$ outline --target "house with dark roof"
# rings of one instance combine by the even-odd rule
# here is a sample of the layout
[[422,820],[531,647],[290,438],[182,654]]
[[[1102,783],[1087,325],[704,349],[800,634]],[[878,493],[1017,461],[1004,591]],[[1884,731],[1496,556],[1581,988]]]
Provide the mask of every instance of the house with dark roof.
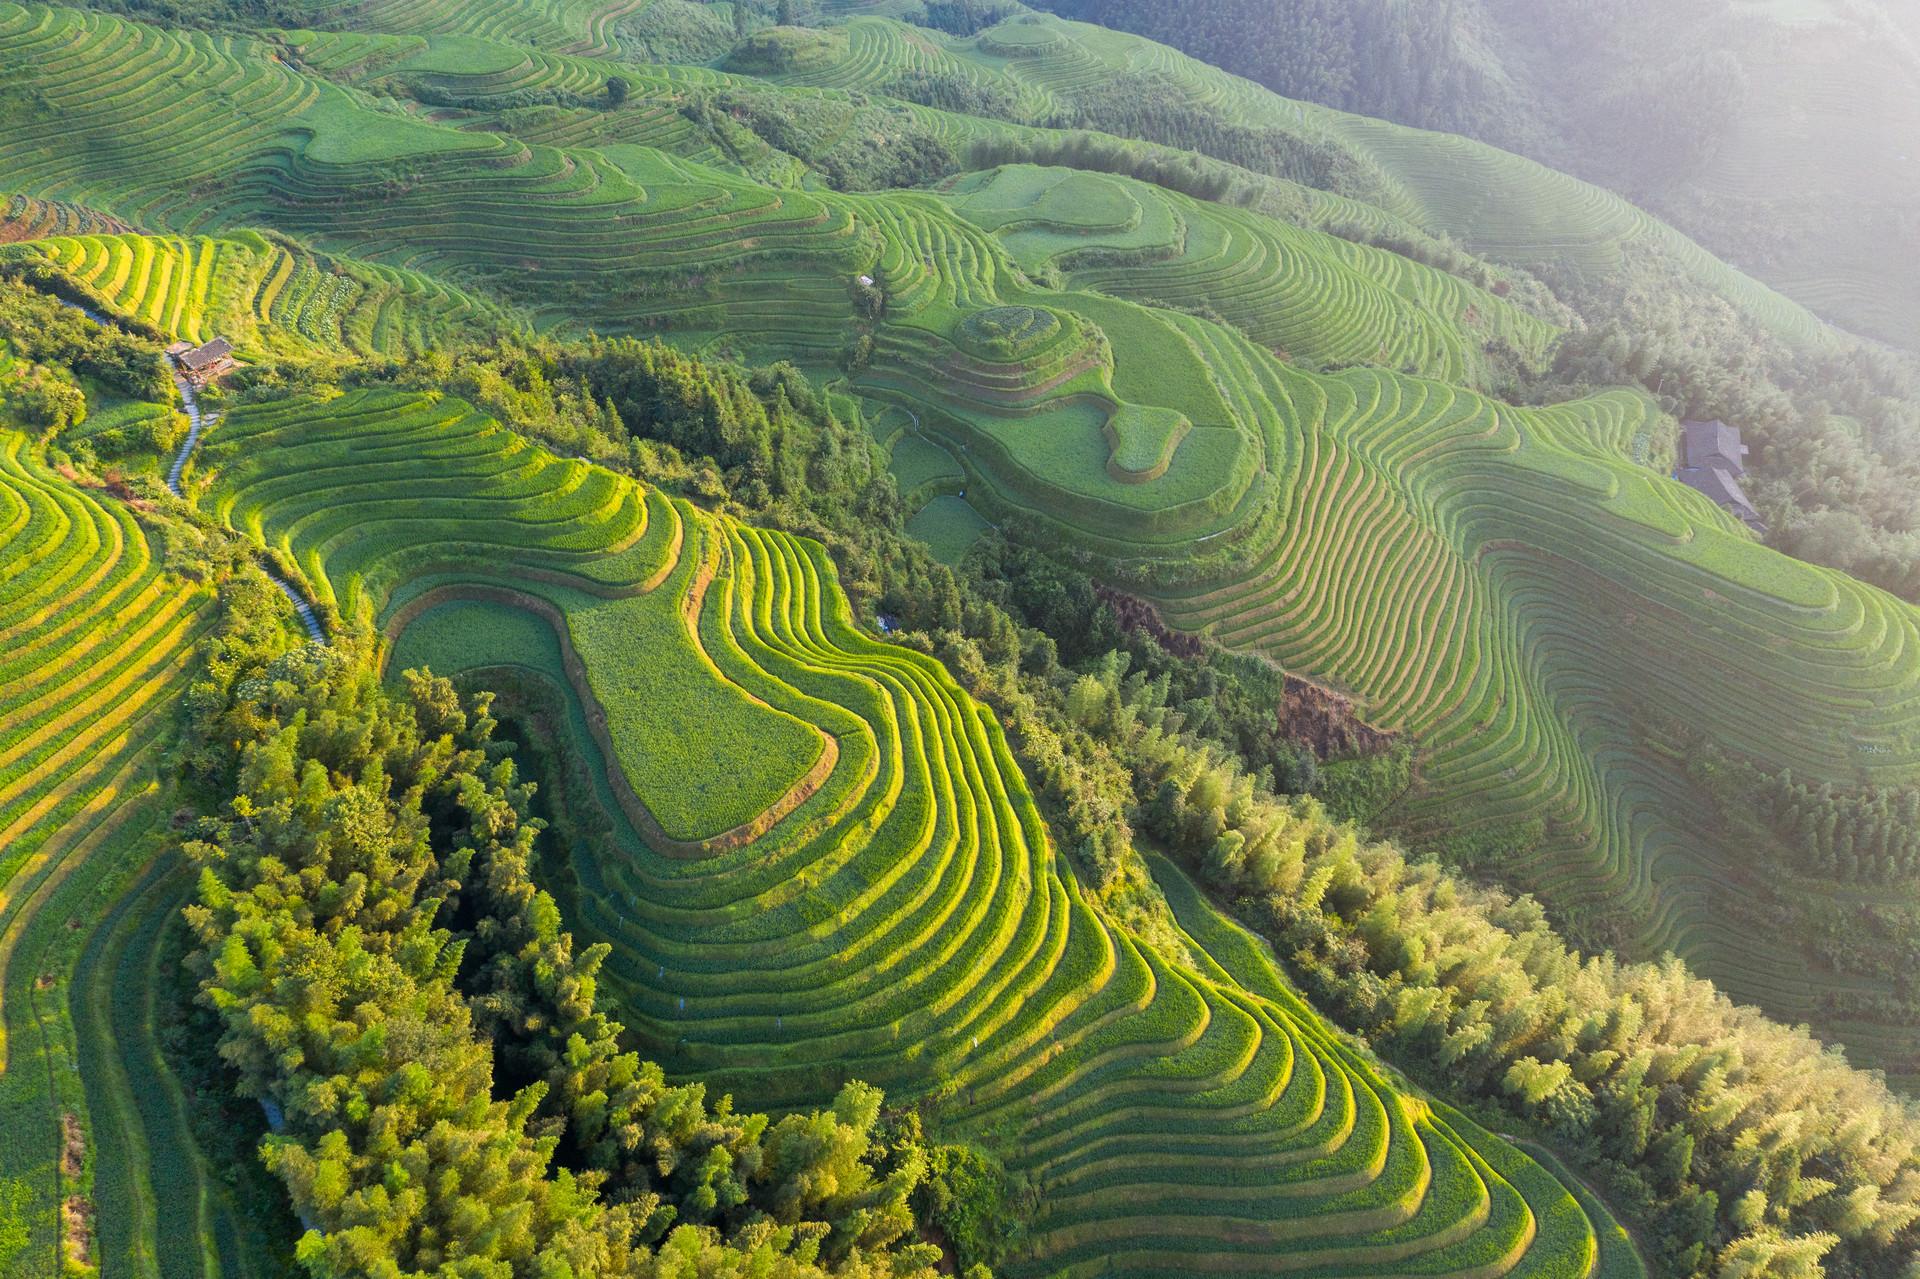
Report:
[[217,337],[203,345],[182,350],[168,349],[185,378],[197,385],[203,385],[239,366],[233,357],[231,344],[224,338]]
[[1763,534],[1768,530],[1738,481],[1746,474],[1745,460],[1750,452],[1738,429],[1716,421],[1687,421],[1682,424],[1681,461],[1673,477],[1706,495],[1718,505],[1728,510],[1757,533]]

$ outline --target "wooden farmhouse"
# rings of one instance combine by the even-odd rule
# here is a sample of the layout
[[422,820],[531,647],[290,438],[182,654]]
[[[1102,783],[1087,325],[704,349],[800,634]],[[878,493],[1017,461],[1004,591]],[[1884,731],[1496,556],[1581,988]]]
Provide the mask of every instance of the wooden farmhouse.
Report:
[[238,367],[238,363],[233,357],[231,344],[224,338],[218,337],[197,347],[187,343],[176,343],[167,349],[185,379],[197,386],[203,386]]
[[1745,460],[1751,451],[1744,443],[1738,429],[1716,421],[1687,421],[1682,424],[1681,459],[1674,478],[1705,494],[1717,504],[1728,510],[1757,533],[1765,534],[1766,526],[1739,483],[1746,471]]

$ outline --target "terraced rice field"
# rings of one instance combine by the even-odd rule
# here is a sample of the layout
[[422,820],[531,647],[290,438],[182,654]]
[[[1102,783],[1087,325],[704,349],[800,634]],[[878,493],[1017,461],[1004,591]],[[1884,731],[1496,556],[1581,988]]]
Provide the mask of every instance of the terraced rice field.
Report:
[[[537,326],[665,333],[682,343],[837,367],[860,323],[855,279],[876,276],[886,305],[855,392],[909,416],[958,471],[902,471],[937,481],[914,525],[951,559],[989,522],[1079,545],[1157,598],[1169,617],[1351,691],[1369,715],[1418,738],[1418,787],[1390,819],[1413,838],[1510,861],[1564,913],[1623,911],[1638,947],[1677,947],[1736,993],[1790,1019],[1818,1012],[1823,979],[1742,937],[1743,866],[1697,819],[1698,798],[1644,747],[1650,711],[1811,779],[1900,783],[1920,774],[1912,609],[1758,549],[1720,513],[1628,460],[1670,427],[1632,396],[1545,411],[1514,410],[1457,388],[1486,377],[1489,341],[1537,358],[1552,331],[1505,301],[1390,255],[1102,175],[1007,169],[934,191],[869,196],[777,187],[619,138],[623,111],[580,133],[579,112],[506,113],[508,130],[471,131],[384,109],[243,39],[171,33],[70,10],[0,4],[0,73],[47,106],[0,142],[0,186],[109,213],[187,247],[224,225],[268,224],[407,280],[459,281],[459,294],[514,302]],[[1141,41],[1046,19],[955,40],[865,17],[800,77],[831,91],[873,90],[912,65],[983,79],[1036,104],[1067,102],[1118,69],[1154,72],[1249,121],[1356,148],[1387,176],[1372,215],[1454,232],[1499,257],[1609,265],[1626,242],[1674,233],[1593,189],[1491,150],[1290,104]],[[547,46],[501,54],[483,30],[425,29],[453,11],[426,5],[415,37],[305,39],[315,63],[487,81],[494,88],[589,84],[596,64]],[[678,811],[653,783],[659,839],[693,846],[728,836],[768,798],[799,796],[823,759],[791,710],[771,715],[791,764],[763,771],[721,828]],[[386,607],[388,567],[332,573],[326,540],[352,538],[316,512],[282,534],[318,597],[352,611]],[[1824,333],[1810,317],[1682,242],[1707,284],[1811,344]],[[169,313],[174,293],[142,286],[131,303]],[[577,548],[549,547],[561,570]]]
[[[374,110],[352,92],[289,68],[256,42],[179,35],[62,9],[0,8],[0,66],[44,98],[44,124],[28,124],[0,142],[0,180],[50,195],[83,190],[149,226],[180,234],[259,221],[387,267],[491,284],[497,295],[528,300],[546,321],[591,322],[603,329],[672,327],[728,335],[741,345],[836,353],[851,319],[847,288],[868,249],[846,209],[808,193],[774,190],[637,147],[575,153]],[[183,95],[163,92],[182,75],[198,87]],[[188,136],[219,136],[218,149],[188,145]]]
[[1625,247],[1638,242],[1653,244],[1679,258],[1701,286],[1723,296],[1791,341],[1814,346],[1827,341],[1824,327],[1806,307],[1718,260],[1689,239],[1609,192],[1513,155],[1457,136],[1428,133],[1278,97],[1266,89],[1141,38],[1042,15],[1027,15],[970,38],[943,37],[876,15],[850,21],[842,54],[831,63],[769,78],[784,84],[819,85],[881,93],[903,72],[917,71],[963,79],[1007,95],[1034,119],[1050,118],[1110,77],[1124,72],[1153,75],[1156,92],[1220,111],[1235,122],[1283,131],[1352,153],[1379,180],[1368,204],[1315,197],[1326,221],[1390,227],[1397,223],[1452,236],[1484,256],[1522,266],[1568,263],[1601,274],[1617,264]]
[[[452,668],[511,667],[550,690],[594,791],[561,801],[603,807],[612,837],[573,845],[569,921],[615,946],[605,977],[651,1052],[760,1106],[819,1100],[852,1075],[926,1102],[942,1129],[984,1140],[1049,1191],[1015,1275],[1157,1274],[1184,1264],[1259,1271],[1588,1276],[1598,1255],[1595,1228],[1572,1195],[1521,1153],[1414,1096],[1310,1013],[1253,941],[1170,877],[1192,955],[1162,956],[1105,917],[1058,858],[998,723],[929,658],[874,640],[854,624],[822,548],[641,493],[626,481],[545,455],[451,404],[373,393],[234,411],[208,450],[218,475],[208,508],[296,558],[314,587],[397,635],[396,655]],[[802,724],[832,743],[830,761],[789,809],[777,803],[741,837],[695,845],[660,838],[646,780],[631,768],[626,741],[646,726],[623,720],[607,665],[632,643],[601,628],[604,618],[650,615],[680,628],[676,646],[650,640],[643,659]]]
[[344,28],[413,35],[467,36],[588,56],[607,56],[619,53],[618,22],[644,8],[648,0],[369,0],[305,0],[315,15]]
[[[397,356],[508,327],[667,333],[677,342],[836,368],[863,321],[861,275],[878,277],[872,360],[851,378],[918,509],[910,528],[952,562],[991,524],[1091,551],[1169,618],[1351,691],[1371,718],[1416,737],[1418,786],[1386,818],[1420,846],[1493,851],[1565,913],[1624,911],[1643,950],[1677,947],[1737,994],[1793,1018],[1819,1010],[1822,979],[1737,926],[1746,873],[1680,775],[1647,749],[1648,724],[1669,720],[1807,779],[1908,783],[1920,774],[1920,619],[1911,607],[1760,549],[1719,510],[1632,462],[1668,425],[1637,395],[1519,410],[1467,391],[1549,351],[1549,323],[1452,276],[1321,233],[1106,175],[1014,166],[918,192],[847,196],[723,148],[678,111],[688,92],[735,83],[710,68],[634,68],[616,60],[632,0],[360,0],[312,5],[317,30],[257,41],[0,0],[0,87],[15,97],[0,163],[1,255],[50,262],[118,311],[191,340],[226,334],[250,355],[314,349]],[[276,552],[309,599],[392,638],[394,661],[516,673],[590,767],[562,801],[604,814],[560,877],[569,924],[614,948],[604,977],[651,1054],[768,1108],[820,1102],[853,1075],[923,1104],[941,1132],[978,1139],[1046,1192],[1015,1275],[1156,1275],[1179,1269],[1609,1279],[1640,1269],[1598,1207],[1517,1149],[1421,1097],[1311,1013],[1265,951],[1164,863],[1153,867],[1185,936],[1164,954],[1106,916],[1055,851],[1000,726],[937,664],[862,631],[820,546],[745,526],[538,449],[455,401],[360,392],[236,410],[205,445],[203,509]],[[62,1206],[87,1197],[89,1259],[140,1274],[266,1272],[187,1125],[190,1101],[153,1048],[165,927],[185,889],[162,858],[171,798],[151,767],[210,600],[161,572],[133,515],[69,484],[18,438],[0,440],[0,1271],[54,1276],[78,1237]],[[1813,318],[1610,196],[1498,152],[1290,103],[1146,42],[1035,15],[961,40],[864,15],[775,78],[816,106],[818,128],[856,128],[858,99],[915,72],[967,82],[1044,119],[1133,72],[1250,124],[1343,148],[1375,172],[1374,203],[1303,193],[1320,223],[1449,232],[1497,258],[1609,269],[1637,241],[1672,248],[1710,286],[1806,345],[1824,340]],[[1920,1060],[1906,1029],[1838,1026],[1873,1061]],[[924,110],[916,117],[957,146],[1005,128]],[[631,81],[621,110],[574,106],[617,73]],[[466,104],[429,110],[371,96],[393,86]]]
[[1627,461],[1628,442],[1643,429],[1649,405],[1627,394],[1545,411],[1516,410],[1436,384],[1357,370],[1328,380],[1261,366],[1243,350],[1236,384],[1262,399],[1252,413],[1302,427],[1271,524],[1213,584],[1159,591],[1159,604],[1172,623],[1265,653],[1353,692],[1372,719],[1416,734],[1419,786],[1388,818],[1418,846],[1481,844],[1563,910],[1626,908],[1639,923],[1639,947],[1678,950],[1734,993],[1783,1014],[1813,1015],[1821,986],[1793,956],[1729,926],[1745,867],[1700,814],[1708,811],[1670,762],[1648,751],[1647,724],[1674,724],[1799,775],[1911,782],[1920,766],[1920,612],[1880,592],[1757,546],[1718,509]]
[[1832,339],[1822,322],[1804,306],[1723,262],[1677,231],[1611,193],[1512,154],[1452,135],[1430,134],[1363,118],[1342,116],[1336,133],[1382,166],[1419,205],[1418,224],[1452,234],[1474,252],[1522,266],[1563,265],[1603,276],[1617,265],[1628,246],[1646,242],[1684,264],[1699,285],[1726,299],[1789,343],[1817,349]]
[[226,236],[160,237],[131,234],[45,237],[0,248],[0,260],[36,260],[56,269],[111,310],[179,338],[201,343],[223,335],[245,356],[319,349],[399,358],[466,340],[478,340],[517,327],[502,309],[413,272],[319,256],[292,242],[247,231]]
[[110,234],[123,232],[129,229],[118,220],[79,205],[43,200],[17,194],[6,197],[0,205],[0,244],[72,234],[103,233]]
[[1318,365],[1375,364],[1467,385],[1487,384],[1486,345],[1497,341],[1536,363],[1543,358],[1558,330],[1501,298],[1407,258],[1275,221],[1256,213],[1198,201],[1130,179],[1066,170],[1018,166],[962,178],[948,189],[957,212],[999,236],[1017,262],[1030,271],[1060,264],[1075,286],[1189,309],[1210,308],[1264,346]]
[[[569,289],[568,318],[606,328],[670,327],[694,333],[727,331],[749,348],[825,353],[848,330],[847,282],[876,259],[954,240],[955,229],[900,228],[854,200],[764,187],[644,149],[671,140],[645,112],[549,114],[530,123],[534,139],[445,127],[367,108],[346,89],[291,69],[265,47],[242,40],[181,36],[69,10],[0,8],[0,62],[45,101],[45,127],[26,127],[0,145],[0,183],[93,204],[176,234],[259,220],[381,263],[456,279],[479,273],[504,294],[542,301]],[[1153,205],[1154,224],[1198,228],[1152,285],[1176,301],[1215,295],[1263,341],[1321,362],[1368,361],[1440,376],[1473,377],[1484,337],[1501,336],[1536,352],[1546,333],[1507,305],[1411,263],[1230,210],[1207,208],[1141,189],[1119,197]],[[614,64],[568,59],[537,50],[444,39],[413,44],[386,42],[374,65],[484,93],[529,87],[587,90]],[[1107,66],[1158,47],[1051,21],[1101,52],[1087,56]],[[932,58],[936,38],[877,18],[847,28],[855,46],[871,32]],[[1455,166],[1454,157],[1403,131],[1389,139],[1434,169]],[[1329,303],[1351,304],[1343,327],[1323,336],[1305,318]],[[315,35],[298,45],[325,66],[353,60]],[[185,66],[208,90],[185,96],[161,92]],[[1007,63],[1031,78],[1047,59],[1017,56]],[[1259,115],[1292,120],[1299,112],[1274,98]],[[182,147],[187,135],[222,137],[219,149]],[[1568,217],[1564,199],[1554,205],[1557,222],[1583,226],[1593,219]],[[1472,313],[1485,333],[1448,333]],[[939,265],[965,274],[975,267],[963,254]],[[1203,89],[1220,80],[1182,66]],[[888,77],[913,63],[879,60]],[[603,153],[563,149],[583,143],[609,148]],[[283,128],[304,139],[289,153]]]
[[158,756],[192,671],[193,643],[211,621],[210,594],[164,574],[134,516],[63,479],[23,436],[0,431],[0,762],[0,1183],[0,1271],[17,1276],[67,1276],[80,1258],[122,1274],[178,1274],[204,1256],[224,1274],[266,1275],[257,1236],[241,1228],[224,1185],[194,1143],[185,1096],[155,1044],[155,1002],[172,977],[152,961],[161,928],[174,916],[185,887],[159,856],[172,811]]
[[[0,57],[45,97],[61,134],[30,129],[0,145],[0,182],[94,201],[179,233],[263,216],[284,229],[387,265],[446,278],[481,277],[548,316],[607,329],[676,329],[693,342],[722,332],[743,350],[829,359],[851,328],[848,281],[875,264],[909,263],[916,280],[891,274],[897,312],[960,301],[963,292],[1009,295],[1014,268],[944,209],[770,188],[646,148],[675,141],[649,112],[550,112],[522,117],[530,139],[440,126],[363,108],[345,89],[295,72],[244,40],[207,43],[56,9],[0,9]],[[1092,268],[1085,279],[1179,304],[1213,306],[1264,344],[1318,364],[1370,363],[1460,381],[1480,381],[1489,340],[1537,358],[1552,330],[1498,298],[1390,254],[1114,179],[1082,175],[1096,204],[1118,208],[1120,221],[1100,228],[1052,222],[1026,174],[968,188],[961,210],[1006,232],[1014,261],[1031,266],[1080,248],[1120,249],[1151,259],[1126,275]],[[614,65],[444,36],[415,44],[390,39],[364,58],[382,72],[458,83],[462,93],[592,89]],[[168,105],[164,137],[150,96],[166,65],[204,65],[206,79],[261,101],[262,111],[221,118],[229,99],[215,93]],[[875,18],[846,29],[855,46],[871,33],[933,57],[935,37]],[[353,64],[337,46],[378,39],[312,35],[297,45],[325,65]],[[278,115],[309,139],[292,154],[259,129],[263,114]],[[217,155],[182,150],[172,138],[183,129],[225,139]],[[1019,32],[1068,30],[1067,47],[1093,29],[1017,23]],[[1101,32],[1106,63],[1133,44]],[[1031,75],[1045,59],[1019,55],[1008,63]],[[139,170],[140,196],[116,188]],[[652,90],[671,96],[671,77]]]

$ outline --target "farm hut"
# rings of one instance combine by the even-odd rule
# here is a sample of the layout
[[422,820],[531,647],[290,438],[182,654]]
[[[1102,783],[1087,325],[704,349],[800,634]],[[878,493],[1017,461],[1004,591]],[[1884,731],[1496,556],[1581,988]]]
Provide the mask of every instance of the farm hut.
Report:
[[226,339],[217,337],[205,344],[176,353],[173,357],[186,378],[197,385],[203,385],[237,367],[237,361],[233,358],[231,345]]
[[1768,530],[1738,481],[1746,473],[1745,460],[1750,452],[1737,428],[1716,421],[1687,421],[1682,424],[1681,464],[1673,477],[1707,496],[1717,504],[1728,510],[1757,533],[1763,534]]

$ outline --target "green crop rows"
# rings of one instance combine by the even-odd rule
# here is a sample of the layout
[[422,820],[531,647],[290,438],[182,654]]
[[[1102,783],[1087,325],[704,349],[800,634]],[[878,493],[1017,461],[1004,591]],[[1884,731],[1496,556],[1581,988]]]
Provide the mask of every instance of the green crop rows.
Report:
[[[1719,515],[1626,461],[1627,440],[1668,430],[1641,401],[1613,398],[1551,411],[1514,410],[1458,389],[1488,379],[1492,346],[1534,361],[1553,338],[1549,322],[1479,288],[1389,253],[1104,174],[1015,166],[961,179],[945,190],[858,195],[756,181],[743,170],[671,154],[676,87],[723,83],[708,68],[636,70],[636,110],[545,107],[488,114],[471,130],[370,101],[383,76],[502,102],[527,89],[590,93],[615,42],[577,6],[366,5],[289,45],[344,87],[245,37],[178,33],[60,8],[0,5],[0,71],[35,105],[0,142],[0,187],[36,193],[28,224],[78,234],[12,252],[127,247],[128,303],[148,314],[209,315],[232,225],[267,225],[356,262],[399,292],[431,341],[444,314],[436,300],[495,298],[539,326],[665,333],[677,342],[830,367],[863,335],[872,347],[852,386],[874,405],[895,407],[959,472],[911,445],[896,467],[924,505],[913,526],[953,558],[986,526],[1041,529],[1101,555],[1181,626],[1202,627],[1351,691],[1373,718],[1416,734],[1420,786],[1388,819],[1419,840],[1498,857],[1521,840],[1537,849],[1518,873],[1569,915],[1599,901],[1628,914],[1638,947],[1677,947],[1737,993],[1791,1018],[1817,1015],[1826,988],[1792,956],[1739,937],[1725,909],[1744,900],[1739,856],[1698,823],[1699,799],[1641,740],[1646,707],[1811,779],[1900,782],[1920,772],[1909,608],[1758,550]],[[1694,266],[1699,281],[1806,344],[1822,340],[1811,318],[1607,194],[1493,150],[1290,103],[1143,41],[1038,17],[962,40],[861,16],[779,76],[825,95],[875,91],[915,69],[989,85],[1040,112],[1072,103],[1115,73],[1148,73],[1239,119],[1353,151],[1382,175],[1376,204],[1312,195],[1316,219],[1450,232],[1499,257],[1605,266],[1634,238],[1657,237]],[[208,269],[205,305],[133,281],[133,246],[51,209],[88,210],[162,233],[141,244]],[[797,765],[761,779],[744,810],[808,772],[796,732]],[[874,277],[885,307],[870,323],[858,306],[858,276]],[[683,812],[675,839],[714,835]]]
[[1526,266],[1555,262],[1603,272],[1636,240],[1655,243],[1684,260],[1700,287],[1723,295],[1794,342],[1822,343],[1825,329],[1808,310],[1721,262],[1682,235],[1608,192],[1491,147],[1449,135],[1422,132],[1277,97],[1258,86],[1147,40],[1039,14],[1027,14],[973,37],[947,37],[880,16],[856,17],[845,26],[837,57],[770,77],[781,83],[883,93],[905,71],[963,80],[1004,95],[1037,119],[1055,115],[1112,76],[1124,73],[1151,74],[1156,94],[1176,94],[1253,128],[1272,128],[1355,152],[1377,171],[1381,184],[1369,205],[1315,192],[1311,197],[1325,223],[1368,223],[1379,229],[1410,226],[1453,236],[1484,255]]
[[1167,618],[1331,679],[1358,694],[1378,721],[1416,733],[1422,786],[1389,817],[1422,842],[1501,837],[1537,822],[1538,855],[1522,874],[1555,903],[1636,903],[1646,950],[1677,948],[1740,995],[1776,1009],[1810,1012],[1815,990],[1799,967],[1766,941],[1718,927],[1720,895],[1738,893],[1741,866],[1716,840],[1683,776],[1644,747],[1640,719],[1658,716],[1760,759],[1813,776],[1909,779],[1920,764],[1920,708],[1913,699],[1920,613],[1882,593],[1759,547],[1714,507],[1626,461],[1624,447],[1651,406],[1626,394],[1541,412],[1496,405],[1442,385],[1356,372],[1328,381],[1272,369],[1243,381],[1282,422],[1304,424],[1274,520],[1213,586],[1162,591]]
[[[69,1262],[87,1259],[125,1273],[151,1273],[157,1259],[216,1259],[229,1274],[264,1274],[247,1234],[237,1228],[226,1191],[195,1145],[179,1089],[155,1045],[152,988],[169,979],[151,960],[160,930],[176,913],[182,886],[155,867],[169,811],[156,757],[189,677],[193,643],[212,619],[208,593],[164,574],[132,514],[64,481],[21,435],[0,431],[0,763],[0,1182],[0,1270],[19,1276],[71,1275]],[[69,1197],[93,1204],[88,1228],[76,1230],[62,1220]]]
[[43,237],[0,250],[0,259],[36,260],[54,268],[113,310],[175,337],[201,343],[223,335],[244,355],[312,347],[368,355],[405,356],[510,327],[501,310],[409,271],[317,256],[294,243],[243,231],[227,237],[152,237],[132,234]]
[[1017,261],[1032,270],[1059,262],[1077,285],[1187,307],[1209,306],[1263,345],[1318,364],[1378,364],[1457,382],[1478,383],[1486,376],[1485,344],[1496,339],[1536,361],[1555,333],[1551,326],[1490,293],[1396,255],[1276,222],[1259,214],[1201,202],[1130,179],[1063,170],[1023,167],[970,176],[953,187],[954,205],[962,215],[999,234]]
[[[1595,1228],[1571,1194],[1519,1153],[1411,1095],[1319,1021],[1270,966],[1250,976],[1233,968],[1253,941],[1217,916],[1188,922],[1200,968],[1161,955],[1101,915],[1058,859],[998,723],[933,660],[871,639],[854,624],[822,548],[649,496],[605,472],[551,458],[452,402],[363,393],[236,410],[214,436],[209,509],[297,562],[320,597],[384,621],[398,657],[458,668],[516,667],[553,689],[579,750],[616,766],[588,770],[614,836],[572,854],[576,926],[615,945],[606,973],[631,1023],[663,1058],[764,1105],[801,1104],[858,1075],[931,1105],[945,1129],[986,1142],[1047,1188],[1044,1209],[1012,1274],[1155,1274],[1178,1261],[1265,1271],[1587,1275],[1597,1252]],[[634,661],[696,687],[709,707],[730,701],[803,724],[833,745],[811,783],[736,840],[660,840],[661,796],[628,745],[664,746],[646,717],[623,712]],[[750,767],[715,724],[697,770],[741,783]],[[697,791],[708,831],[735,821],[719,796]],[[788,780],[809,767],[798,742],[781,752]]]
[[[48,114],[0,140],[0,181],[163,229],[195,280],[234,238],[188,239],[226,221],[267,222],[407,280],[447,278],[520,304],[537,324],[670,333],[676,341],[829,364],[859,330],[855,277],[873,275],[886,300],[856,391],[907,413],[917,439],[942,447],[958,475],[911,444],[897,468],[927,504],[913,525],[952,558],[989,522],[1039,525],[1101,554],[1159,598],[1168,616],[1352,690],[1372,717],[1416,734],[1422,785],[1391,820],[1420,839],[1504,845],[1516,828],[1545,823],[1525,879],[1568,912],[1601,900],[1632,913],[1642,947],[1676,946],[1742,995],[1795,1018],[1816,1011],[1821,992],[1792,958],[1735,937],[1722,906],[1742,892],[1736,856],[1695,825],[1696,797],[1639,743],[1636,716],[1648,705],[1808,777],[1900,781],[1920,767],[1907,658],[1913,611],[1756,549],[1718,515],[1625,460],[1626,440],[1663,429],[1642,401],[1616,398],[1544,413],[1506,408],[1456,388],[1486,376],[1489,343],[1537,359],[1552,328],[1508,301],[1393,255],[1107,175],[1016,166],[961,180],[942,192],[853,195],[769,185],[634,142],[575,149],[633,113],[544,108],[528,116],[538,137],[459,129],[384,110],[241,39],[173,34],[63,9],[0,7],[0,67],[45,99]],[[1493,165],[1525,162],[1286,103],[1138,41],[1047,20],[956,42],[865,17],[845,28],[845,57],[801,76],[840,92],[924,63],[1065,102],[1105,66],[1154,70],[1270,125],[1359,138],[1401,184],[1376,214],[1455,229],[1516,258],[1652,233],[1590,187],[1535,174],[1564,239],[1535,243]],[[395,25],[396,37],[305,36],[315,62],[505,94],[530,85],[585,90],[605,63],[507,47],[429,24]],[[805,735],[790,730],[796,763],[767,770],[740,811],[808,775]],[[386,589],[320,575],[328,554],[307,547],[290,540],[322,599]],[[194,313],[133,278],[122,287],[145,314]],[[87,270],[124,239],[64,240]],[[706,840],[714,828],[662,811],[674,839]],[[1791,699],[1790,732],[1763,730],[1779,696]],[[1709,610],[1720,638],[1709,652],[1688,622]],[[1765,300],[1727,272],[1727,291],[1761,310]],[[218,149],[181,144],[182,130],[222,137]],[[1355,362],[1395,372],[1309,373]]]
[[[634,0],[315,0],[302,30],[257,40],[0,0],[1,190],[0,257],[48,264],[110,309],[192,341],[224,334],[253,358],[315,351],[398,356],[525,328],[636,333],[851,372],[924,541],[954,561],[992,525],[1087,552],[1181,629],[1202,630],[1353,692],[1369,718],[1414,735],[1418,786],[1382,817],[1423,846],[1494,856],[1563,911],[1625,910],[1645,951],[1676,947],[1738,994],[1792,1017],[1817,1014],[1826,989],[1791,955],[1730,925],[1745,874],[1680,773],[1647,748],[1646,720],[1663,717],[1808,780],[1909,782],[1920,773],[1920,619],[1886,597],[1763,551],[1718,511],[1631,462],[1633,442],[1669,428],[1637,395],[1523,410],[1478,395],[1550,354],[1556,320],[1458,277],[1311,227],[1448,234],[1500,260],[1608,271],[1635,242],[1663,244],[1708,288],[1805,346],[1824,340],[1814,319],[1608,194],[1492,150],[1286,102],[1149,43],[1031,14],[963,39],[869,15],[794,43],[778,83],[818,139],[857,133],[902,76],[932,76],[1055,120],[1125,74],[1361,160],[1372,203],[1293,188],[1309,226],[1084,169],[1001,164],[918,192],[834,193],[792,159],[682,111],[696,95],[740,90],[756,69],[638,67],[619,59]],[[514,671],[542,693],[586,769],[573,802],[605,813],[560,876],[570,925],[614,947],[604,976],[650,1053],[767,1107],[816,1102],[859,1075],[999,1154],[1045,1193],[1012,1275],[1154,1275],[1189,1268],[1334,1274],[1632,1276],[1639,1267],[1595,1199],[1402,1083],[1307,1009],[1267,953],[1166,864],[1153,867],[1185,933],[1183,953],[1162,953],[1102,914],[1055,851],[998,723],[937,664],[862,631],[818,545],[738,524],[541,450],[452,400],[363,392],[235,410],[205,445],[203,510],[278,552],[319,605],[387,629],[397,663]],[[151,767],[209,599],[161,572],[133,515],[67,483],[23,440],[6,436],[0,472],[0,1239],[5,1273],[62,1274],[76,1241],[64,1201],[92,1201],[87,1262],[130,1273],[263,1273],[156,1043],[165,936],[185,889],[164,857],[169,796]],[[1053,134],[919,107],[900,108],[957,152]],[[1846,1024],[1849,1042],[1911,1061],[1908,1030]]]

